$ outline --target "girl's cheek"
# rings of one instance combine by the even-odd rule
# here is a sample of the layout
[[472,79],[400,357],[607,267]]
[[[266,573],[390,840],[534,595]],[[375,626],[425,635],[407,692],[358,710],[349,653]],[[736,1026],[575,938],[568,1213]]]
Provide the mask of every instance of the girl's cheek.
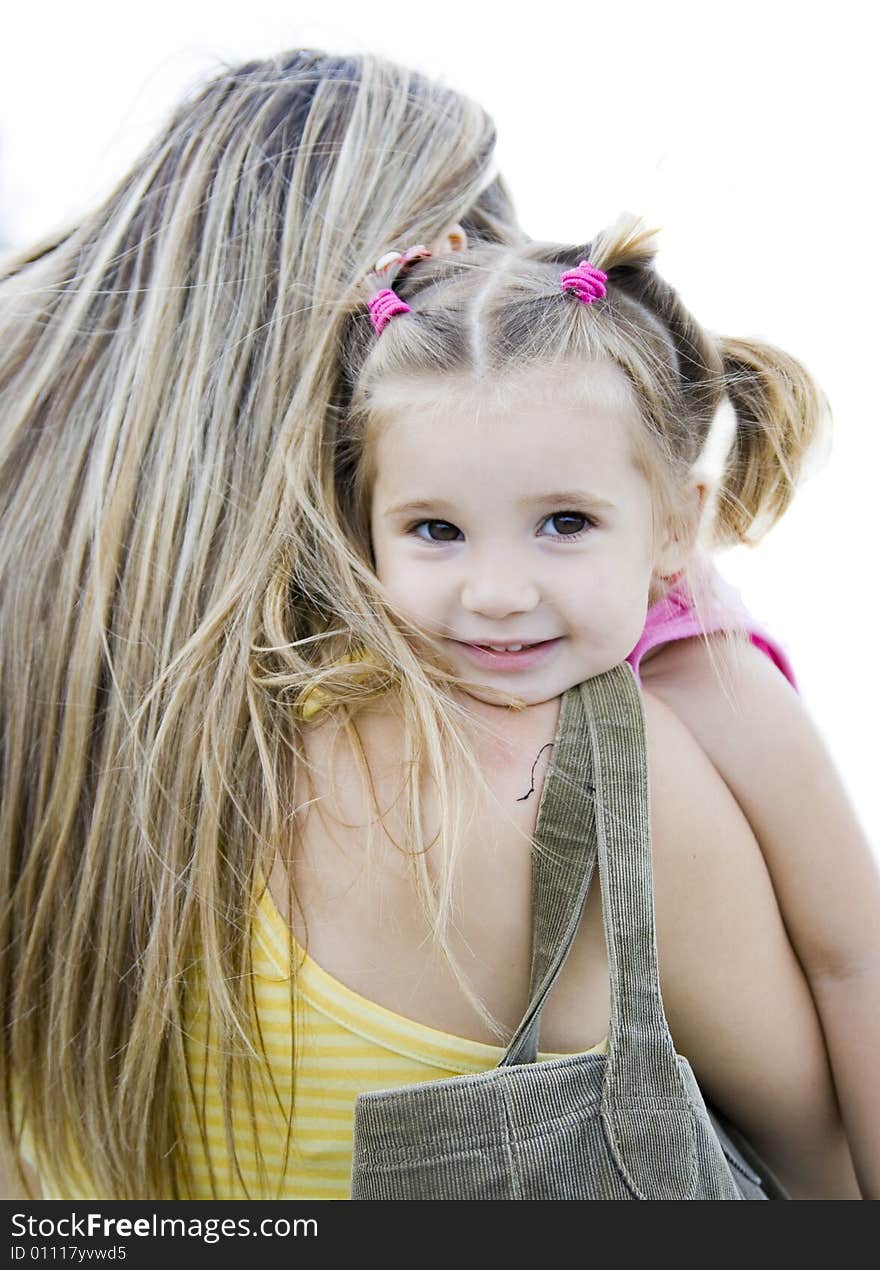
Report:
[[400,585],[399,580],[402,568],[402,563],[400,557],[400,550],[393,541],[389,542],[382,534],[373,534],[373,554],[376,566],[376,573],[382,583],[389,588],[396,588]]

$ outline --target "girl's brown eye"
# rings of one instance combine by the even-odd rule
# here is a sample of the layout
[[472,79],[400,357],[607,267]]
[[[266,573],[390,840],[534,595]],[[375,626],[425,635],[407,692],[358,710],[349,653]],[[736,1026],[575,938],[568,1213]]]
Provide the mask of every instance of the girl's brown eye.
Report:
[[[570,534],[579,532],[587,524],[586,519],[583,515],[572,513],[553,514],[549,519],[555,523],[563,536]],[[567,521],[569,526],[560,529]],[[576,522],[574,528],[571,527],[571,522]]]
[[[420,537],[427,541],[444,542],[454,541],[455,537],[459,532],[456,527],[448,522],[437,520],[431,520],[429,521],[424,521],[413,527],[413,531]],[[439,526],[446,531],[451,531],[451,536],[444,536],[436,537],[430,533],[426,540],[424,536],[417,531],[424,527],[434,527]]]

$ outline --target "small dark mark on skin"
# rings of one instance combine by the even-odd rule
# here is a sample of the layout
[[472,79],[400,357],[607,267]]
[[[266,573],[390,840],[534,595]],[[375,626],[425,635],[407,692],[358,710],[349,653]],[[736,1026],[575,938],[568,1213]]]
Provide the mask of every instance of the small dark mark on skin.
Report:
[[554,745],[554,742],[548,742],[541,748],[531,769],[531,786],[529,791],[524,795],[516,799],[516,801],[525,801],[535,790],[534,776],[536,767],[539,759],[544,750]]

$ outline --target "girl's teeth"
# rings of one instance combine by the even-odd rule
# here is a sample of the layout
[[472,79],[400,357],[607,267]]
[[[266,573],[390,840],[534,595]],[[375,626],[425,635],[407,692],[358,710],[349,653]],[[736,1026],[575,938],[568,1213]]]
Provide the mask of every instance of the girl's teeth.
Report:
[[519,651],[527,646],[520,644],[521,645],[505,646],[484,646],[494,651]]

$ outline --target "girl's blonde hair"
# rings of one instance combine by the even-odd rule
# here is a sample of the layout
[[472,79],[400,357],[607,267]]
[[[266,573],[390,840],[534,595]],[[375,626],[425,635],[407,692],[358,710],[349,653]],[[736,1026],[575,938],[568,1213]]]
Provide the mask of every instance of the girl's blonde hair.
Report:
[[[623,371],[635,393],[643,428],[635,438],[636,459],[653,488],[656,515],[682,516],[681,494],[689,478],[699,471],[712,424],[727,395],[737,420],[714,495],[718,503],[704,539],[710,551],[740,543],[756,544],[779,519],[790,503],[806,457],[824,434],[827,403],[805,369],[787,353],[758,341],[718,337],[702,329],[670,285],[655,271],[656,233],[633,215],[624,215],[591,243],[571,246],[528,241],[516,245],[490,244],[462,255],[393,263],[364,280],[365,296],[379,287],[394,287],[412,313],[392,320],[378,340],[365,317],[351,332],[344,356],[352,400],[348,442],[357,494],[359,540],[364,546],[368,498],[372,478],[370,425],[382,412],[377,399],[388,396],[388,381],[404,386],[414,379],[442,375],[445,380],[502,381],[543,365],[566,368],[570,382],[589,384],[590,364],[607,359]],[[607,274],[608,295],[596,304],[578,304],[561,285],[561,276],[585,258]]]
[[[827,407],[822,393],[797,359],[761,341],[718,337],[702,328],[656,269],[657,235],[636,216],[625,215],[591,243],[576,245],[539,243],[489,244],[460,255],[393,262],[364,280],[363,295],[391,286],[411,311],[392,318],[378,339],[366,314],[350,326],[343,356],[348,387],[347,424],[337,451],[337,501],[347,506],[357,548],[363,560],[371,560],[369,523],[377,434],[413,383],[442,376],[446,387],[456,384],[462,391],[490,384],[494,392],[517,394],[519,377],[541,367],[558,368],[569,389],[589,391],[591,366],[607,361],[624,372],[641,422],[633,437],[634,459],[651,489],[655,526],[694,548],[679,576],[653,580],[651,600],[662,599],[673,583],[687,588],[704,623],[714,602],[711,554],[739,542],[754,546],[780,518],[791,501],[806,459],[826,437]],[[585,259],[607,275],[607,295],[594,304],[579,303],[561,284],[562,275]],[[691,488],[695,480],[708,490],[700,516],[695,516]],[[728,641],[735,652],[741,632],[732,613]],[[725,412],[735,416],[734,427],[719,438]],[[419,637],[442,659],[442,643]]]
[[[429,241],[458,221],[472,241],[523,242],[503,181],[491,178],[493,123],[473,101],[383,59],[300,51],[227,70],[187,101],[103,206],[68,232],[4,262],[0,275],[0,768],[0,994],[3,1004],[0,1143],[17,1162],[24,1116],[39,1172],[75,1178],[82,1166],[93,1194],[107,1198],[188,1198],[193,1192],[176,1092],[186,1088],[185,1015],[190,971],[200,966],[221,1055],[227,1141],[238,1166],[228,1096],[234,1078],[250,1083],[268,1062],[254,1006],[250,924],[272,860],[294,842],[293,776],[302,759],[296,698],[326,677],[351,710],[392,683],[402,686],[416,751],[439,776],[446,811],[442,702],[375,598],[369,565],[351,538],[348,504],[338,498],[335,451],[345,389],[338,353],[362,301],[360,282],[380,254],[402,242]],[[356,641],[380,652],[387,668],[367,683],[331,668]]]

